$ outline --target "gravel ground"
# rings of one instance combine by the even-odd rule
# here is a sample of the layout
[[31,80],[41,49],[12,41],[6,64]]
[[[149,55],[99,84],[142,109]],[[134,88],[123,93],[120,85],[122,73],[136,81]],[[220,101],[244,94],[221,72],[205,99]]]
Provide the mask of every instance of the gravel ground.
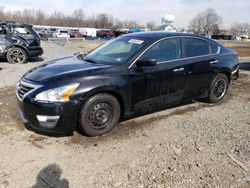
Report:
[[[194,102],[169,109],[121,123],[109,134],[101,137],[91,138],[85,137],[76,133],[72,136],[55,138],[36,134],[25,129],[18,117],[14,93],[14,84],[22,74],[30,68],[38,64],[38,61],[24,65],[9,65],[5,63],[0,63],[0,77],[1,81],[0,88],[0,187],[85,187],[89,188],[94,187],[174,187],[178,188],[191,187],[241,187],[250,187],[250,71],[242,71],[239,80],[233,82],[227,96],[224,101],[216,105],[199,102]],[[56,46],[52,44],[46,44],[44,59],[47,60],[73,53],[71,47]]]

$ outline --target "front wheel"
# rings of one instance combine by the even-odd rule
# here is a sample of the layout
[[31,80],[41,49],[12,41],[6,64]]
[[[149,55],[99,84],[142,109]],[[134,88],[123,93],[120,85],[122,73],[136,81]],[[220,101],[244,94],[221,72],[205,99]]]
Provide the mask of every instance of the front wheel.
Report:
[[214,79],[211,85],[209,90],[209,94],[208,98],[207,98],[209,102],[214,103],[221,101],[225,96],[227,92],[229,84],[229,82],[227,76],[225,74],[219,73]]
[[112,130],[119,120],[121,111],[119,102],[118,101],[115,97],[109,94],[103,93],[101,93],[93,96],[87,100],[85,104],[83,106],[80,112],[79,121],[79,128],[80,132],[88,136],[100,136],[107,133]]

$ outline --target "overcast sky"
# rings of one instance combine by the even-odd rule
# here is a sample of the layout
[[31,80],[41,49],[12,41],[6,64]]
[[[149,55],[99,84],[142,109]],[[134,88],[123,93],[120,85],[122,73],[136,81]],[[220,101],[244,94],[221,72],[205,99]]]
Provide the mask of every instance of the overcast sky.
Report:
[[200,12],[208,8],[214,8],[217,12],[217,13],[223,17],[223,26],[227,27],[234,22],[250,22],[250,0],[48,0],[1,0],[0,6],[4,6],[6,10],[17,10],[27,8],[36,9],[40,9],[48,13],[55,11],[61,11],[66,14],[71,14],[74,9],[82,8],[84,11],[86,16],[91,16],[92,14],[103,13],[107,13],[122,20],[126,19],[135,20],[143,24],[149,21],[154,21],[160,25],[162,16],[166,14],[173,14],[176,18],[175,26],[179,28],[182,27],[186,27],[191,18]]

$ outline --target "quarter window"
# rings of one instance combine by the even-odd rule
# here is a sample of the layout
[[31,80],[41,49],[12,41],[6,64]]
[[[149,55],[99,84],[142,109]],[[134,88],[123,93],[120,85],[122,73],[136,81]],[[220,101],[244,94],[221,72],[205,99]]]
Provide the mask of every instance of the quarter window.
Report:
[[214,44],[215,43],[210,42],[210,48],[211,54],[214,54],[218,52],[218,47],[219,49],[218,45]]
[[189,57],[200,56],[210,54],[210,48],[208,42],[204,40],[193,38],[183,38],[182,43],[183,41],[183,57]]
[[180,58],[180,39],[174,38],[176,39],[168,39],[161,41],[157,43],[149,49],[141,56],[140,60],[149,60],[154,59],[158,62],[156,63],[167,61],[178,59]]

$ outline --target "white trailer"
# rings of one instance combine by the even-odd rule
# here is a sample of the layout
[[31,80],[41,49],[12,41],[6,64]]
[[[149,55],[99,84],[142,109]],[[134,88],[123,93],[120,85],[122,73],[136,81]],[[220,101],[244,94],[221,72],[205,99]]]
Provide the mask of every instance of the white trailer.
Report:
[[79,28],[79,32],[86,35],[88,37],[96,37],[97,35],[97,29],[95,28]]

